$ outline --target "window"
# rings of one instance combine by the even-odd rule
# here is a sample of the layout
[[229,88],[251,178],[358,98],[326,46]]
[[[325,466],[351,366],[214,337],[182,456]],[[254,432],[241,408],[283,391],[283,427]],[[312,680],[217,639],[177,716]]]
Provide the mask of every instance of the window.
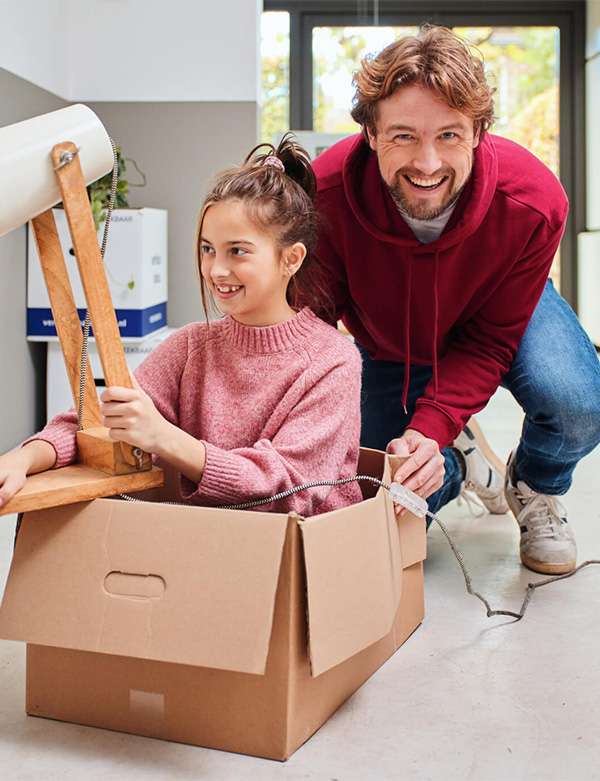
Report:
[[312,34],[313,110],[313,130],[327,133],[356,132],[358,128],[351,118],[349,112],[354,92],[352,81],[353,72],[360,66],[360,62],[367,54],[379,52],[399,37],[417,32],[417,28],[411,27],[315,27]]
[[261,140],[273,143],[277,135],[290,129],[289,109],[289,12],[267,12],[262,14],[261,25],[262,94],[261,127]]
[[348,113],[352,96],[351,75],[365,53],[378,51],[400,35],[413,32],[424,21],[448,26],[480,48],[495,78],[497,122],[492,132],[508,137],[527,147],[559,175],[570,201],[570,216],[553,275],[563,294],[575,308],[577,301],[576,235],[585,228],[584,45],[586,4],[580,0],[549,0],[543,4],[529,0],[513,3],[496,0],[457,0],[452,4],[438,0],[422,0],[413,4],[400,4],[395,0],[379,0],[372,3],[349,0],[264,0],[265,11],[289,11],[289,125],[280,129],[313,130],[322,133],[354,132],[356,128]]

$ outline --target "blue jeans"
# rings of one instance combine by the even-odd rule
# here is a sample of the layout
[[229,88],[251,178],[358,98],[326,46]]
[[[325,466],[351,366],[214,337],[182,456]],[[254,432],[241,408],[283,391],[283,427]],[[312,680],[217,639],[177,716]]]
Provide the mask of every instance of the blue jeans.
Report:
[[[600,364],[595,350],[572,310],[549,279],[510,368],[501,384],[510,391],[526,414],[515,460],[516,474],[538,493],[558,495],[568,492],[576,464],[600,443]],[[410,423],[416,405],[432,375],[432,367],[411,365],[408,401],[406,415],[401,402],[405,365],[396,362],[371,360],[359,345],[363,360],[362,430],[361,445],[384,450],[389,441],[399,436]],[[443,450],[446,472],[443,486],[427,500],[433,513],[459,495],[462,478],[461,465],[454,449],[447,447]]]

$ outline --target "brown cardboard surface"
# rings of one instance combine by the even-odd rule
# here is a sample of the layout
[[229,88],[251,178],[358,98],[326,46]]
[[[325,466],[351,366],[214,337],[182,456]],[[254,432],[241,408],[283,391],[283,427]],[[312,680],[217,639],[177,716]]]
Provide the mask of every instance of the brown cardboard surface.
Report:
[[317,676],[367,647],[390,631],[400,601],[402,581],[402,565],[397,527],[391,507],[382,489],[375,498],[346,509],[343,515],[335,512],[300,522],[303,542],[307,581],[308,619],[310,658],[313,675]]
[[287,600],[279,591],[274,629],[277,639],[272,645],[265,675],[259,676],[56,648],[29,645],[27,651],[27,713],[39,716],[280,760],[285,760],[316,731],[343,702],[385,662],[416,628],[423,618],[423,593],[422,564],[418,563],[405,570],[403,594],[392,631],[378,642],[316,678],[311,676],[301,632],[294,632],[291,624],[302,626],[301,612],[294,613],[290,625]]
[[[214,510],[210,508],[176,507],[102,499],[91,502],[27,514],[22,523],[0,614],[0,633],[6,639],[143,658],[257,673],[264,673],[282,551],[288,519],[285,515]],[[144,596],[142,582],[150,580],[156,596]],[[121,579],[121,593],[115,593],[117,579]]]
[[406,514],[397,518],[398,527],[402,560],[404,569],[416,563],[424,561],[426,557],[427,548],[426,533],[426,522],[424,518],[418,517],[411,513]]
[[[100,500],[63,509],[27,514],[23,520],[0,617],[0,636],[27,640],[27,710],[30,714],[277,759],[286,759],[401,645],[422,620],[425,522],[410,515],[397,520],[383,490],[363,485],[365,501],[352,507],[304,520],[294,516]],[[385,455],[376,451],[364,451],[359,472],[382,477]]]
[[394,623],[390,631],[377,642],[317,677],[313,677],[306,673],[297,675],[294,682],[291,707],[294,714],[288,739],[289,754],[293,753],[323,723],[375,672],[383,665],[408,638],[423,620],[423,574],[422,563],[420,562],[404,570],[404,579],[402,597]]
[[[378,488],[375,496],[346,509],[343,513],[333,512],[300,522],[307,578],[308,624],[310,658],[313,675],[317,676],[374,643],[390,631],[401,598],[403,565],[398,522],[384,488]],[[391,479],[390,463],[380,451],[362,450],[359,473],[380,477],[388,485]],[[411,540],[407,547],[407,559],[411,564],[415,559]]]

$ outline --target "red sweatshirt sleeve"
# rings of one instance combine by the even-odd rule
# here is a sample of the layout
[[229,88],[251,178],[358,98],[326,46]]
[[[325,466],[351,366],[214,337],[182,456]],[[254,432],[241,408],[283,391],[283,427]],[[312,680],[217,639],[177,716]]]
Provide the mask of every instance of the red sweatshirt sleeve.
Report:
[[498,387],[504,374],[508,371],[543,290],[564,230],[564,220],[557,229],[544,221],[531,238],[523,255],[514,266],[512,271],[472,318],[457,329],[457,333],[438,365],[438,387],[436,396],[433,381],[427,386],[424,396],[418,401],[410,426],[438,442],[441,449],[451,443],[462,430],[470,417],[484,407]]

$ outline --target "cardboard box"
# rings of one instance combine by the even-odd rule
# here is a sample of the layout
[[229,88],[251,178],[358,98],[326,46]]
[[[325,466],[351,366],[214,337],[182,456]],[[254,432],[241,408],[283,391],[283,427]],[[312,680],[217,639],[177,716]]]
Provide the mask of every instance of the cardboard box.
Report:
[[[46,412],[48,420],[71,407],[73,403],[73,397],[61,346],[58,341],[49,341],[47,345],[46,384]],[[151,352],[177,329],[164,328],[159,331],[137,341],[129,341],[123,345],[126,362],[131,370],[135,370]],[[99,394],[105,386],[104,374],[95,340],[89,340],[88,345],[88,369],[94,378]]]
[[[121,337],[139,339],[167,325],[167,211],[150,208],[122,208],[113,211],[104,263]],[[56,331],[31,225],[28,230],[28,265],[27,318],[28,338],[34,342],[57,338]],[[53,209],[58,232],[82,326],[84,322],[87,306],[78,270],[65,212],[60,209]],[[104,228],[102,224],[97,238],[101,245]]]
[[[280,760],[288,758],[414,631],[423,618],[423,561],[426,549],[424,520],[411,515],[397,519],[385,491],[363,483],[365,499],[357,505],[306,519],[293,515],[128,502],[106,499],[24,515],[0,613],[0,637],[28,642],[26,710],[29,714]],[[363,450],[358,473],[389,479],[389,467],[383,452]]]

